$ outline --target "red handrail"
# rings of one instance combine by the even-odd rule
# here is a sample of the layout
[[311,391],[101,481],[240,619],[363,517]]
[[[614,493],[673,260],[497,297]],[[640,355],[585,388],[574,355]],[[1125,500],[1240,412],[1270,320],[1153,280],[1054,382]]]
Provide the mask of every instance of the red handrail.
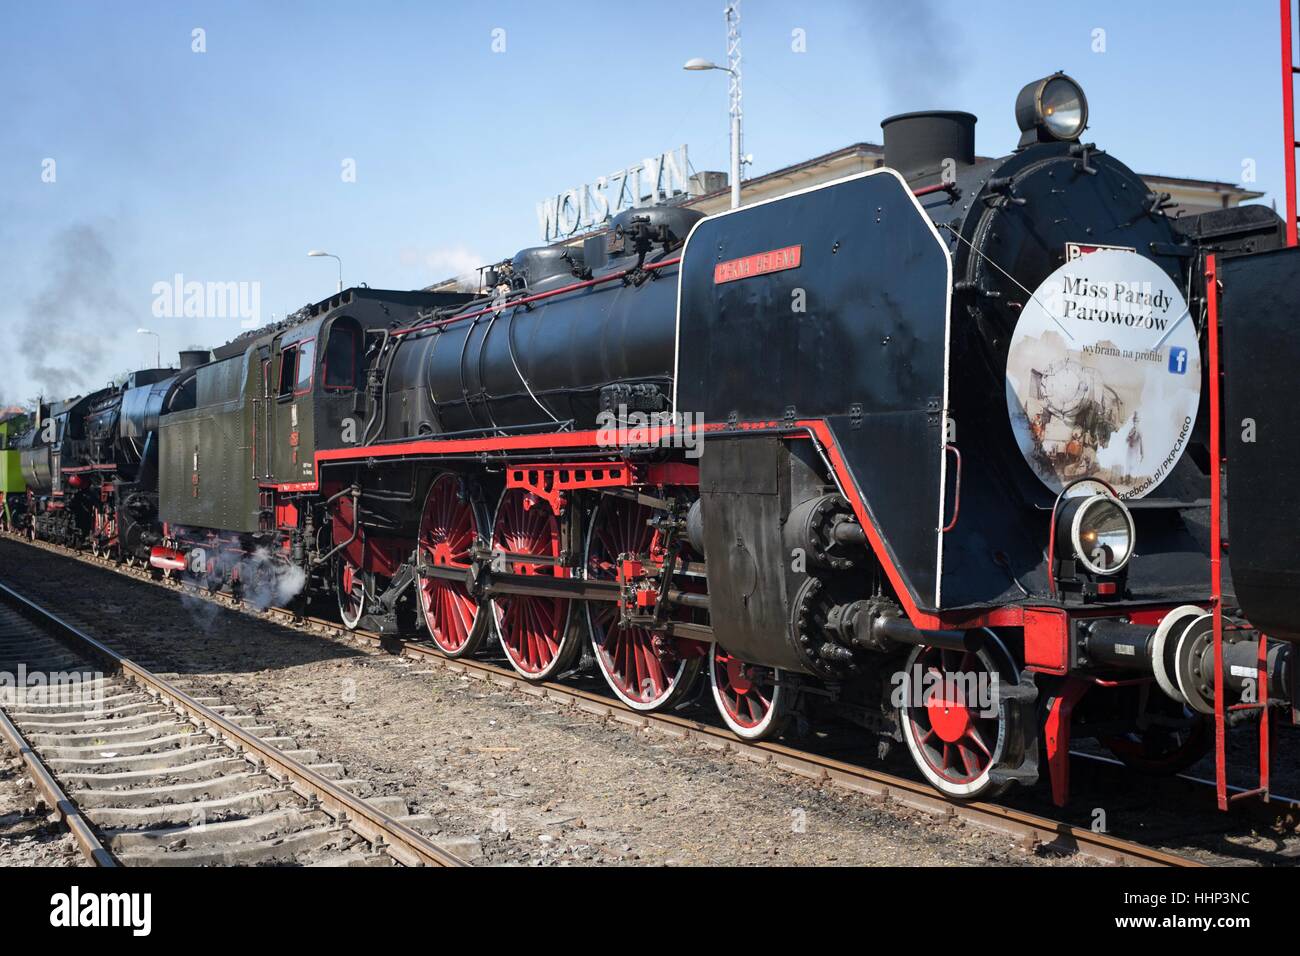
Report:
[[[562,287],[519,299],[509,300],[483,308],[474,312],[455,315],[419,326],[396,330],[390,334],[395,338],[432,328],[440,327],[505,309],[527,304],[621,279],[631,274],[634,270],[629,269],[596,278],[585,280]],[[668,267],[682,261],[680,257],[661,261],[642,266],[642,271],[652,271]]]

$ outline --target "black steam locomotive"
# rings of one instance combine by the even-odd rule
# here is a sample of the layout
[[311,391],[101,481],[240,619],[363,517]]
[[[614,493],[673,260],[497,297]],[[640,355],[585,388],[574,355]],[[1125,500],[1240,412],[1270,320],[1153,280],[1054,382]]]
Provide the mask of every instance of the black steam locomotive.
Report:
[[205,349],[181,352],[181,369],[148,369],[132,372],[123,383],[60,402],[39,405],[32,427],[14,441],[26,487],[26,503],[18,528],[33,538],[39,538],[140,564],[148,561],[151,548],[162,540],[162,525],[158,515],[158,422],[162,414],[194,405],[194,369],[211,357]]
[[[627,706],[646,711],[681,705],[704,670],[723,721],[742,738],[779,735],[795,716],[833,712],[908,750],[927,780],[949,796],[978,797],[1037,780],[1042,749],[1058,800],[1065,798],[1070,734],[1095,738],[1135,768],[1174,771],[1204,754],[1214,691],[1205,667],[1211,593],[1207,533],[1210,497],[1206,255],[1245,257],[1281,246],[1278,217],[1257,206],[1179,218],[1124,164],[1081,138],[1088,121],[1083,90],[1061,73],[1026,86],[1015,107],[1023,138],[1009,156],[977,159],[971,114],[911,113],[885,120],[885,167],[706,219],[684,206],[627,210],[585,244],[529,249],[485,271],[479,295],[351,289],[219,349],[192,374],[193,401],[165,403],[157,419],[162,537],[150,550],[154,567],[282,600],[330,588],[346,626],[426,634],[447,656],[475,655],[493,640],[527,679],[556,680],[591,660]],[[1270,640],[1263,649],[1270,701],[1295,700],[1293,645]],[[1230,693],[1248,693],[1263,637],[1242,629],[1228,648]],[[1279,617],[1267,601],[1242,609],[1271,628]]]

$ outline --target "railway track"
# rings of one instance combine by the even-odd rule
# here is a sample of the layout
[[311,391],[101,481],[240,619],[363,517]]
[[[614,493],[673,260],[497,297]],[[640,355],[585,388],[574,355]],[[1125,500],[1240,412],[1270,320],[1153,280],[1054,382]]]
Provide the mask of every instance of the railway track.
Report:
[[460,866],[465,862],[413,830],[400,798],[361,799],[352,793],[339,765],[322,763],[315,751],[299,749],[293,739],[273,736],[274,729],[214,698],[191,696],[178,681],[153,673],[0,582],[0,672],[16,678],[0,687],[0,732],[21,756],[49,807],[66,823],[86,858],[96,866],[307,865],[355,865]]
[[925,813],[957,817],[972,824],[1007,835],[1029,853],[1041,850],[1072,853],[1112,865],[1198,867],[1204,864],[1165,851],[996,804],[979,802],[963,803],[948,800],[924,784],[906,778],[772,742],[746,743],[724,729],[673,714],[644,714],[632,710],[616,700],[597,693],[556,683],[533,683],[523,680],[513,670],[481,660],[449,660],[428,644],[360,631],[351,631],[322,618],[297,618],[292,612],[276,608],[268,613],[334,637],[357,641],[441,667],[449,672],[488,682],[642,730],[653,729],[761,764],[768,764],[792,774],[850,791],[882,804],[892,803]]
[[[430,644],[358,630],[353,632],[328,619],[301,616],[287,609],[271,607],[262,613],[300,629],[330,638],[351,641],[440,667],[448,672],[504,687],[642,730],[651,729],[761,764],[768,764],[795,775],[863,795],[866,799],[939,816],[957,817],[973,825],[1005,835],[1028,852],[1054,852],[1076,855],[1110,865],[1192,867],[1205,864],[1167,851],[1000,804],[949,801],[924,783],[775,742],[750,743],[740,740],[725,729],[670,713],[646,714],[630,710],[613,697],[560,683],[533,683],[523,680],[512,669],[479,659],[449,660]],[[55,545],[20,538],[27,543],[141,580],[207,597],[226,607],[240,606],[232,598],[174,582],[160,582],[146,569],[119,565],[105,559],[89,557]]]

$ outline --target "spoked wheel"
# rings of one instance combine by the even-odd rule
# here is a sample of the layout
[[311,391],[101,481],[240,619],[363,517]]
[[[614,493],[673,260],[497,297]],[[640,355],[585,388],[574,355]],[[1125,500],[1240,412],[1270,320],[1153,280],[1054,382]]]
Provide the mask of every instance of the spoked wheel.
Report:
[[345,627],[352,631],[356,629],[365,613],[367,598],[368,573],[355,569],[345,556],[340,555],[336,569],[335,578],[340,618]]
[[[419,563],[424,566],[470,570],[471,550],[480,532],[479,523],[474,505],[464,493],[462,482],[457,476],[449,473],[436,478],[427,495],[419,531]],[[464,580],[452,580],[436,577],[424,577],[419,580],[418,597],[426,626],[437,647],[449,657],[456,658],[471,655],[480,648],[488,631],[488,615],[480,612],[480,604],[470,593]]]
[[[702,656],[670,638],[666,638],[640,626],[622,626],[617,603],[606,601],[587,601],[586,611],[592,648],[598,664],[612,690],[628,706],[638,711],[649,712],[673,707],[691,689],[700,672]],[[640,503],[603,495],[589,526],[586,545],[586,573],[592,580],[617,581],[622,556],[643,556],[662,561],[665,555],[660,533],[646,524],[656,512]]]
[[990,634],[980,650],[947,650],[935,647],[917,647],[908,658],[906,669],[906,695],[899,713],[902,732],[914,761],[928,781],[947,796],[961,800],[995,796],[1008,786],[991,780],[991,771],[1002,763],[1013,743],[1007,708],[997,697],[997,682],[1018,683],[1017,673],[1001,643]]
[[[506,594],[491,599],[495,627],[503,649],[514,668],[527,679],[537,681],[546,680],[571,668],[581,652],[581,642],[571,626],[572,601],[568,599],[514,594]],[[548,577],[569,577],[571,572],[557,563],[562,551],[560,519],[545,501],[523,489],[507,488],[499,500],[492,532],[493,568],[502,573]]]
[[716,643],[710,648],[709,671],[714,699],[722,718],[732,732],[744,740],[758,741],[778,736],[787,726],[790,715],[790,694],[785,677],[780,669],[746,662],[729,654]]
[[1100,738],[1100,742],[1128,767],[1140,773],[1156,776],[1176,774],[1193,765],[1205,755],[1213,744],[1213,733],[1211,719],[1160,693],[1153,693],[1151,685],[1145,684],[1137,687],[1141,697],[1139,705],[1144,725],[1126,734]]

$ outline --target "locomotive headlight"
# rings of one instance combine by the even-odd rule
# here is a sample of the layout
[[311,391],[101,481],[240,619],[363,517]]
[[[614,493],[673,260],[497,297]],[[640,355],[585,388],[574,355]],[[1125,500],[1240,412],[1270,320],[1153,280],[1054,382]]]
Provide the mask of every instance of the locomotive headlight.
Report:
[[1058,514],[1059,530],[1057,540],[1068,542],[1074,558],[1085,570],[1098,575],[1116,574],[1127,564],[1133,553],[1135,528],[1130,511],[1120,500],[1108,494],[1095,494],[1088,496],[1069,499]]
[[1087,125],[1088,115],[1087,101],[1079,84],[1063,73],[1057,73],[1026,85],[1017,97],[1016,108],[1017,123],[1023,134],[1021,141],[1022,146],[1035,141],[1072,141],[1078,139]]

